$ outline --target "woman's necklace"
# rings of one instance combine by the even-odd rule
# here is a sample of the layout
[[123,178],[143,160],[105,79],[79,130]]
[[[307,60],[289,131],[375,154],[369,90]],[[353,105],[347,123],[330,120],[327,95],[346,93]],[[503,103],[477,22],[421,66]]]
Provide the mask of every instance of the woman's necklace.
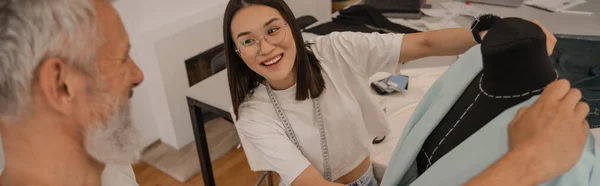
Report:
[[[319,126],[320,140],[323,159],[324,178],[329,181],[333,181],[331,174],[331,168],[329,162],[329,157],[327,144],[324,126],[322,118],[321,110],[320,109],[319,98],[314,98],[313,101],[314,106],[317,117],[317,122]],[[297,148],[301,151],[299,143],[294,131],[289,122],[289,121],[282,108],[275,96],[273,91],[269,83],[265,83],[266,85],[267,92],[277,114],[280,120],[284,126],[286,133],[288,137]]]

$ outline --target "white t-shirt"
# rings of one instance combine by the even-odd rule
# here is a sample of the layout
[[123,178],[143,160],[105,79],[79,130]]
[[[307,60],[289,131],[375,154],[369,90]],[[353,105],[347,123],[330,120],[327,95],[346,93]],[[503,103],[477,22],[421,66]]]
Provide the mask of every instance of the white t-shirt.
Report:
[[[326,88],[319,98],[326,134],[333,181],[353,170],[370,154],[370,146],[374,137],[389,134],[388,120],[384,113],[380,104],[372,95],[368,79],[376,72],[392,72],[397,68],[403,34],[381,34],[375,33],[369,34],[354,32],[335,32],[328,35],[317,37],[309,41],[312,49],[323,68],[323,77],[326,84]],[[288,139],[283,126],[271,103],[264,85],[259,85],[252,96],[240,105],[239,116],[236,126],[252,169],[268,170],[277,172],[282,178],[281,185],[288,185],[311,164],[322,174],[324,172],[318,125],[312,100],[295,101],[296,85],[286,90],[275,91],[276,98],[280,103],[299,141],[301,151]]]

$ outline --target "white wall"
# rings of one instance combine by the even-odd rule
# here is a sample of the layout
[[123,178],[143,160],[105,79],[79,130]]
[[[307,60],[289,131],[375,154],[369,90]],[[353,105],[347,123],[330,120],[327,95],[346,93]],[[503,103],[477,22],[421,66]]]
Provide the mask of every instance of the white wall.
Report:
[[311,15],[315,17],[319,20],[329,19],[331,14],[331,0],[285,0],[285,1],[292,10],[295,16],[298,17],[306,15]]
[[[184,61],[212,47],[222,43],[222,17],[228,0],[121,0],[116,2],[115,6],[121,15],[129,33],[132,45],[131,55],[145,74],[146,80],[137,90],[133,100],[133,115],[136,126],[141,129],[144,143],[148,144],[158,139],[178,149],[194,140],[188,108],[184,92],[189,86]],[[286,0],[296,16],[312,15],[320,19],[328,19],[331,8],[330,0]]]

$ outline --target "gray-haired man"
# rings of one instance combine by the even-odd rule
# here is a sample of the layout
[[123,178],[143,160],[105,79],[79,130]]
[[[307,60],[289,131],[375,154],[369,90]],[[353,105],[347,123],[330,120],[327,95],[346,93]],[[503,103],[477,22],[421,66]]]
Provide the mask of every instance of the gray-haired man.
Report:
[[108,0],[0,0],[0,131],[5,165],[0,176],[0,185],[58,185],[62,186],[77,185],[95,186],[100,185],[102,172],[107,164],[129,165],[138,160],[141,148],[137,138],[137,132],[130,120],[129,98],[133,95],[132,89],[143,81],[143,74],[129,56],[129,39],[119,16]]

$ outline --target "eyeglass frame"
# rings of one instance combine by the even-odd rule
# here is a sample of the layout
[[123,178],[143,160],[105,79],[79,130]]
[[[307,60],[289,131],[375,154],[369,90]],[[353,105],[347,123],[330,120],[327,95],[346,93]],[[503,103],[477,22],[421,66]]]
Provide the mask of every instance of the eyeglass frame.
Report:
[[[286,39],[288,34],[287,33],[283,33],[286,34],[282,40],[277,43],[271,43],[266,40],[266,37],[268,36],[263,35],[259,37],[254,38],[257,39],[259,47],[259,48],[253,56],[250,56],[243,54],[238,46],[239,43],[238,42],[234,42],[236,43],[236,47],[235,51],[240,55],[242,55],[248,57],[254,57],[258,56],[259,51],[260,53],[261,46],[260,44],[262,41],[263,40],[272,45],[276,45],[280,43]],[[280,31],[282,29],[286,29],[284,28],[289,27],[289,24],[287,22],[280,27]],[[284,32],[286,31],[284,30],[283,30]]]

